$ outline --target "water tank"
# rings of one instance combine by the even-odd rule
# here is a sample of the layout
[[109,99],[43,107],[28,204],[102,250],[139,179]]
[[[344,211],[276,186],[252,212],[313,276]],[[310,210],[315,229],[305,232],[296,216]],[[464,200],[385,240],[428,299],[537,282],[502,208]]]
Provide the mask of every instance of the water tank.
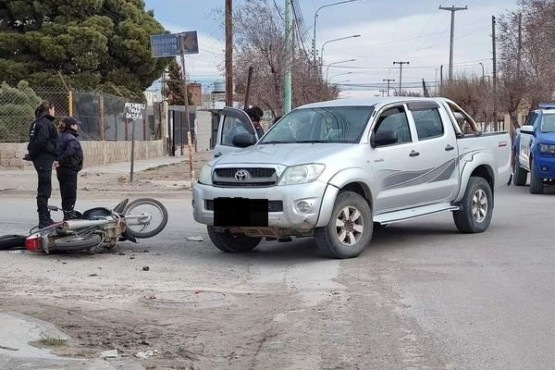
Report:
[[214,82],[214,87],[213,92],[216,93],[224,93],[225,91],[225,82],[223,81],[217,81],[219,82]]

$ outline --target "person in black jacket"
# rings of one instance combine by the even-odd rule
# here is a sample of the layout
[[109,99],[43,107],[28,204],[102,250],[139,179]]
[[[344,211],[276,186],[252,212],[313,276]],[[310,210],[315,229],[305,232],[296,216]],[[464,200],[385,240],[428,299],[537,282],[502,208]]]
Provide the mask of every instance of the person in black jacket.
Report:
[[264,113],[261,108],[255,106],[245,110],[245,111],[251,120],[256,131],[258,138],[260,138],[263,134],[264,136],[264,130],[262,126],[261,125],[260,121]]
[[74,217],[73,212],[77,196],[77,186],[78,172],[83,168],[83,153],[81,145],[77,139],[78,135],[77,130],[80,122],[72,117],[65,117],[59,127],[61,131],[61,135],[58,142],[58,150],[56,162],[54,162],[60,187],[61,201],[61,205],[64,212],[64,220]]
[[52,185],[51,180],[53,164],[55,160],[56,156],[58,141],[58,132],[54,123],[55,109],[53,105],[47,101],[43,101],[39,107],[35,110],[35,120],[30,127],[29,136],[28,153],[24,159],[31,160],[36,170],[38,177],[38,183],[36,200],[39,219],[39,227],[45,227],[53,223],[48,208],[48,201],[51,195]]

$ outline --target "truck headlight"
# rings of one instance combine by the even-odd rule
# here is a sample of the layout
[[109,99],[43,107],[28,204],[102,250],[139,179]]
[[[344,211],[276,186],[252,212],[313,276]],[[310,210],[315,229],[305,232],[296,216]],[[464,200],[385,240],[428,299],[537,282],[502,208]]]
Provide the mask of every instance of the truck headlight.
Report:
[[212,171],[213,167],[207,164],[205,164],[201,170],[198,182],[207,185],[212,185]]
[[555,154],[555,145],[541,144],[539,144],[539,149],[540,153],[549,154]]
[[305,165],[293,166],[286,169],[282,175],[278,185],[286,185],[299,184],[311,182],[317,179],[323,171],[325,169],[325,165],[321,164],[307,164]]

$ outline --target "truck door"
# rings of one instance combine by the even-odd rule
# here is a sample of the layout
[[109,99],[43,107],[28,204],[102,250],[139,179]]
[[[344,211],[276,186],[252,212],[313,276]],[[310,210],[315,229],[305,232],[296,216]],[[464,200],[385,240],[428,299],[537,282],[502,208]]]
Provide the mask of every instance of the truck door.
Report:
[[233,137],[238,134],[250,134],[254,137],[256,141],[259,139],[252,123],[247,114],[241,109],[230,107],[224,107],[221,113],[214,149],[214,156],[218,157],[224,154],[241,149],[242,148],[234,146],[233,141]]
[[[370,138],[372,149],[370,156],[372,160],[373,173],[376,177],[377,192],[374,212],[378,213],[406,208],[419,203],[419,194],[415,193],[419,185],[423,170],[417,147],[418,143],[414,142],[404,104],[396,104],[385,107],[377,114]],[[396,142],[381,145],[375,138],[387,133],[396,135]]]
[[421,185],[418,193],[423,203],[432,203],[450,200],[458,190],[459,179],[458,156],[458,149],[456,135],[447,115],[436,102],[411,102],[407,104],[414,125],[418,147],[419,157],[424,171],[421,177]]
[[538,126],[540,121],[538,113],[534,112],[528,116],[528,118],[525,123],[520,129],[518,137],[518,142],[514,145],[518,145],[517,152],[518,156],[517,160],[519,161],[521,167],[526,169],[527,171],[531,171],[530,164],[530,158],[532,142],[534,137],[531,133],[535,131]]

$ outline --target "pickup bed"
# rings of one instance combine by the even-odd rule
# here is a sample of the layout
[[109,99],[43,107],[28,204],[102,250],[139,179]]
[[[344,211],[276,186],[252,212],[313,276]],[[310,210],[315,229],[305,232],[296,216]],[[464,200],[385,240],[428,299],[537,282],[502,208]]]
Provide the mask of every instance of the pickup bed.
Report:
[[[329,257],[346,258],[358,256],[370,242],[374,227],[441,212],[452,212],[456,227],[463,233],[480,233],[488,228],[493,212],[495,187],[509,182],[511,175],[511,157],[510,138],[507,132],[481,134],[471,117],[452,101],[442,98],[421,98],[393,97],[364,100],[345,99],[309,104],[294,109],[279,120],[263,137],[258,140],[248,118],[240,110],[228,108],[221,119],[215,151],[217,157],[204,167],[193,189],[193,212],[196,221],[207,225],[209,237],[216,247],[226,252],[247,252],[257,247],[262,238],[313,237],[319,248]],[[242,132],[229,138],[229,133],[240,122],[245,126]]]

